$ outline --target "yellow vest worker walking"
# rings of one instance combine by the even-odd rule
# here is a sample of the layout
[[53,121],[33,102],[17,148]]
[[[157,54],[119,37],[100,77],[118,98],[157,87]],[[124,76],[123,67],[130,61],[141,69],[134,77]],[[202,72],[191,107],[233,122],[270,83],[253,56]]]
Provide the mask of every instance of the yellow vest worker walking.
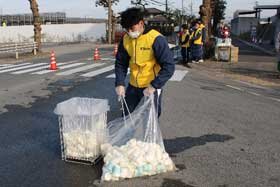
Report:
[[[121,26],[126,29],[126,33],[119,45],[116,57],[115,70],[116,78],[115,83],[117,96],[125,97],[130,113],[134,110],[144,95],[147,96],[154,94],[156,107],[158,110],[158,117],[161,113],[161,89],[174,73],[175,67],[173,59],[173,55],[168,46],[166,39],[158,32],[154,30],[145,29],[144,20],[144,13],[142,9],[138,8],[129,8],[121,14]],[[128,87],[125,92],[125,81],[128,69],[130,66],[130,79]]]

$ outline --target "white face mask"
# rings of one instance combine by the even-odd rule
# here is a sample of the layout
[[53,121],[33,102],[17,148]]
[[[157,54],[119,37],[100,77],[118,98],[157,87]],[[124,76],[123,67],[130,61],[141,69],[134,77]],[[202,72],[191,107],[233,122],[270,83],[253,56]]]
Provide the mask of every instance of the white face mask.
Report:
[[139,37],[141,34],[141,32],[137,31],[133,31],[135,32],[128,32],[128,34],[131,38],[135,39]]

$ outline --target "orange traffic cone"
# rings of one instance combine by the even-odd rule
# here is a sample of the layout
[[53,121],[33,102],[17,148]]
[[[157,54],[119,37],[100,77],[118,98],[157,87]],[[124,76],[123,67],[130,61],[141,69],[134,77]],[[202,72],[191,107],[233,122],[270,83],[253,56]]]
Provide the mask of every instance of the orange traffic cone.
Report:
[[94,60],[100,60],[101,59],[99,53],[98,48],[95,48],[94,55]]
[[51,51],[50,64],[50,68],[48,69],[53,70],[57,70],[56,60],[54,51]]
[[119,45],[115,44],[113,56],[117,56],[116,55],[118,51],[118,46]]

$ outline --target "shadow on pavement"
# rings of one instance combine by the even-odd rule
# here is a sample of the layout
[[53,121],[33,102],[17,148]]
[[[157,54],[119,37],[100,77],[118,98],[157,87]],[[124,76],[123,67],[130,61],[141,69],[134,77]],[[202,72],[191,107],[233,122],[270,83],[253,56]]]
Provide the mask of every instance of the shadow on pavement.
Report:
[[264,78],[276,79],[280,79],[280,73],[275,71],[271,71],[261,70],[245,68],[232,68],[234,69],[230,69],[230,72],[246,75],[259,77]]
[[198,137],[180,137],[173,139],[168,139],[164,140],[164,144],[167,152],[170,154],[174,154],[182,152],[195,146],[199,146],[204,145],[207,143],[214,142],[223,142],[228,141],[232,139],[235,137],[228,135],[212,134],[209,134]]
[[164,178],[164,180],[161,186],[162,187],[194,187],[194,186],[186,184],[180,180],[176,179],[174,179]]

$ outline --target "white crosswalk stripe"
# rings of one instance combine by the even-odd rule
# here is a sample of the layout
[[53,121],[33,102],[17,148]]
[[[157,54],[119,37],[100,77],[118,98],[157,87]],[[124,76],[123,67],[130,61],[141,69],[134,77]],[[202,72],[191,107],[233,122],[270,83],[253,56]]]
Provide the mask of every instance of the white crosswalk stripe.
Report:
[[[188,72],[189,71],[181,70],[175,70],[174,74],[171,78],[170,81],[178,81],[178,82],[183,80],[183,79]],[[107,78],[115,78],[115,74],[111,74],[106,77]],[[128,74],[129,76],[129,73]]]
[[[22,74],[32,72],[39,70],[45,69],[50,67],[50,65],[44,65],[44,66],[33,68],[25,70],[17,71],[10,74]],[[58,66],[66,64],[67,63],[57,63]]]
[[21,64],[13,65],[8,66],[4,66],[0,68],[0,70],[11,68],[22,66],[30,64],[31,63],[25,63]]
[[58,75],[62,76],[69,75],[83,71],[97,67],[104,65],[104,63],[94,63],[96,64],[92,64],[90,65],[84,66],[77,68],[62,72],[55,74]]
[[114,65],[110,65],[112,66],[108,66],[104,68],[103,68],[90,72],[83,74],[80,76],[87,77],[93,77],[106,72],[110,71],[114,69]]
[[111,74],[106,77],[107,78],[116,78],[115,74]]
[[[88,78],[97,76],[104,73],[114,70],[114,65],[105,66],[109,64],[107,63],[100,63],[102,62],[90,64],[84,63],[72,63],[75,61],[68,61],[70,62],[65,62],[57,63],[58,69],[56,70],[52,70],[46,69],[50,66],[49,65],[48,63],[41,63],[33,64],[29,63],[15,64],[17,65],[11,64],[2,64],[2,71],[0,68],[0,73],[10,72],[11,74],[18,75],[27,73],[41,75],[46,74],[52,72],[57,72],[56,75],[61,76],[65,76],[77,73],[80,73],[80,76],[84,77],[88,77]],[[188,72],[187,70],[175,70],[174,74],[171,78],[170,81],[176,81],[178,82],[182,81]],[[115,78],[115,74],[113,73],[105,77],[108,78],[114,79]],[[64,69],[70,69],[65,71],[60,71]],[[128,69],[128,77],[130,73]],[[100,67],[99,69],[94,69],[97,68]],[[43,71],[38,71],[38,70],[42,70]],[[81,66],[79,67],[76,66]]]
[[30,74],[36,74],[40,75],[45,74],[52,72],[54,72],[60,70],[69,68],[79,66],[85,63],[72,63],[74,64],[70,64],[63,66],[57,68],[59,69],[55,70],[45,70],[37,72],[36,72]]
[[23,66],[18,67],[4,70],[1,70],[0,73],[10,72],[19,70],[28,68],[44,65],[48,63],[36,63],[38,64],[34,64]]
[[183,80],[183,79],[188,72],[189,71],[183,70],[175,70],[175,71],[173,75],[170,80],[171,81],[178,81],[178,82]]
[[[105,78],[116,78],[115,73],[109,75]],[[127,75],[130,75],[130,68],[128,68],[128,72]]]
[[13,64],[0,64],[0,67],[4,67],[11,66]]

